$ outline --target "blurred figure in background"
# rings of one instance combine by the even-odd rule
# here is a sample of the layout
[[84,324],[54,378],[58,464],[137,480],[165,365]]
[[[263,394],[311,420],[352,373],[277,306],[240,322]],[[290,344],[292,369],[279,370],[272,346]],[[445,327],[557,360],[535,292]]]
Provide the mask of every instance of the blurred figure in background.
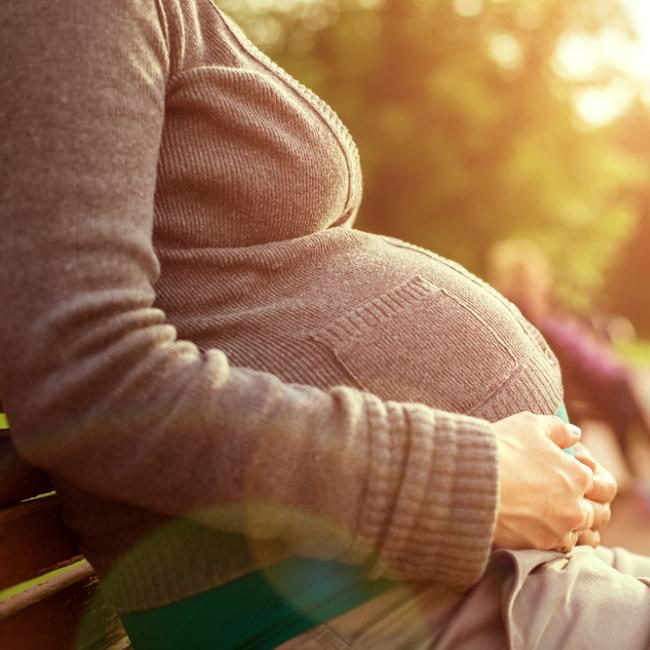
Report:
[[650,440],[650,418],[635,393],[631,371],[619,358],[607,337],[590,323],[563,309],[557,305],[553,295],[554,273],[548,258],[535,243],[523,239],[501,240],[491,248],[487,256],[488,281],[518,307],[526,318],[538,328],[557,356],[563,373],[567,407],[571,420],[578,424],[587,419],[597,419],[606,423],[615,436],[627,466],[636,474],[637,468],[630,450],[631,436],[640,434]]

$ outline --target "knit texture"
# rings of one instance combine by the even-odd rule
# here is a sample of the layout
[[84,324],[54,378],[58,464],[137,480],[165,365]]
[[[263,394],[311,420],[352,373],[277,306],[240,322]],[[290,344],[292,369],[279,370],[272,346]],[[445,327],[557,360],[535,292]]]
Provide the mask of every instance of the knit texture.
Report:
[[554,356],[511,304],[457,265],[418,247],[351,229],[361,198],[360,162],[352,139],[332,110],[262,55],[209,0],[119,0],[115,2],[24,0],[0,5],[0,164],[0,305],[0,390],[19,452],[52,475],[69,523],[102,579],[108,599],[123,612],[149,608],[201,592],[293,554],[364,564],[370,577],[427,580],[466,589],[481,577],[490,551],[497,509],[498,481],[493,421],[522,410],[553,414],[562,398],[559,374]]

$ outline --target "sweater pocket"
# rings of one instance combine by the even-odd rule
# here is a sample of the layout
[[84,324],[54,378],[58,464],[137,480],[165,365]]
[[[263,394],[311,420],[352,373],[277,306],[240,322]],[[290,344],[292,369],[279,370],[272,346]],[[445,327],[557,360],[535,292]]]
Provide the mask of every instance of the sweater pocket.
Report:
[[433,407],[456,412],[471,413],[503,387],[517,367],[517,360],[503,335],[504,323],[490,323],[490,309],[478,311],[461,297],[433,284],[421,276],[416,276],[337,319],[311,335],[312,339],[326,348],[357,386],[384,399],[424,403]]

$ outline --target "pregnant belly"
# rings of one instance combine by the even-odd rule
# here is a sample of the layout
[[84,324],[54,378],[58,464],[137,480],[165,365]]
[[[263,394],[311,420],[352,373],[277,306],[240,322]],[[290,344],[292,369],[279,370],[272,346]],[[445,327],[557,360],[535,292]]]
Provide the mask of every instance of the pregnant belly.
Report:
[[215,347],[224,350],[232,364],[275,373],[286,381],[320,386],[351,385],[388,399],[422,402],[441,409],[471,414],[494,420],[521,410],[554,413],[562,397],[559,372],[555,358],[536,332],[506,300],[462,268],[438,256],[405,243],[354,231],[334,229],[310,237],[267,246],[204,252],[204,263],[188,266],[182,253],[160,253],[163,271],[158,292],[160,305],[183,336],[205,349]]

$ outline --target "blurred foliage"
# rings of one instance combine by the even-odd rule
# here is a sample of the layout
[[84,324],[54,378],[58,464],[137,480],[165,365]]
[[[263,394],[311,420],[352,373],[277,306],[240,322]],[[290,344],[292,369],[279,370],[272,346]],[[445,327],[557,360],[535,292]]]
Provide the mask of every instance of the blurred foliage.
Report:
[[[608,311],[622,313],[632,321],[641,335],[650,338],[650,183],[644,183],[634,194],[637,210],[640,216],[629,240],[619,251],[613,271],[608,277],[605,286],[603,305]],[[621,144],[626,150],[634,153],[645,166],[647,175],[650,179],[650,110],[639,101],[618,125],[618,134]]]
[[650,367],[650,341],[629,341],[618,343],[616,346],[616,351],[621,358],[627,362],[640,366]]
[[498,239],[512,236],[532,238],[548,253],[556,268],[559,298],[573,308],[586,310],[612,270],[612,262],[633,229],[638,211],[637,194],[646,177],[646,168],[623,144],[616,127],[590,129],[577,117],[571,98],[577,83],[561,76],[556,56],[559,41],[568,34],[630,29],[616,0],[344,0],[218,0],[256,42],[293,75],[328,101],[340,115],[359,144],[365,180],[364,201],[357,226],[403,238],[455,259],[482,275],[486,250]]

